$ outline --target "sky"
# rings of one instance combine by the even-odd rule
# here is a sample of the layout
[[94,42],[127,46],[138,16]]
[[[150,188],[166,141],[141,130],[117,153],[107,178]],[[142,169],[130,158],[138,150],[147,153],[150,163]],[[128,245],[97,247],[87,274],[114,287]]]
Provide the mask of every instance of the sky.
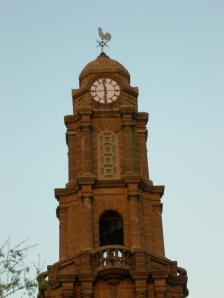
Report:
[[[223,156],[224,150],[223,130],[224,126],[224,42],[223,38],[224,18],[224,0],[156,0],[122,1],[30,0],[0,0],[0,135],[1,139],[0,153],[1,212],[0,221],[0,243],[9,238],[13,244],[25,239],[32,244],[37,244],[28,257],[33,262],[39,254],[44,264],[51,264],[58,260],[58,221],[55,215],[57,202],[54,198],[54,188],[64,187],[67,181],[67,153],[63,115],[72,114],[71,88],[78,88],[78,76],[85,65],[98,56],[97,39],[97,27],[101,26],[103,30],[113,34],[107,54],[122,63],[131,73],[131,85],[139,87],[139,111],[149,112],[149,123],[148,152],[150,177],[156,185],[165,185],[165,193],[163,199],[163,222],[166,256],[188,270],[190,298],[223,298],[224,204],[223,178],[224,160]],[[20,298],[18,294],[12,297]]]

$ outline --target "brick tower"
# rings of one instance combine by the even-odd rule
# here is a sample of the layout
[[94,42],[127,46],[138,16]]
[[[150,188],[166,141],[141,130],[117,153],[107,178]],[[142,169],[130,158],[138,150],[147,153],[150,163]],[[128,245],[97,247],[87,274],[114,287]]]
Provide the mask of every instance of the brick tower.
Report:
[[161,198],[164,191],[164,186],[155,186],[149,177],[146,145],[147,139],[147,128],[148,114],[144,112],[138,112],[138,88],[130,86],[130,76],[127,70],[118,62],[109,58],[105,53],[101,53],[95,60],[86,65],[79,77],[80,88],[73,90],[73,114],[65,116],[65,124],[67,128],[66,138],[68,149],[68,182],[65,188],[55,190],[55,195],[58,201],[57,215],[60,226],[60,256],[58,262],[48,267],[48,271],[39,275],[39,297],[52,298],[73,298],[78,297],[93,298],[182,298],[188,296],[187,283],[187,274],[185,270],[177,266],[177,262],[169,260],[165,256],[161,213],[162,209]]

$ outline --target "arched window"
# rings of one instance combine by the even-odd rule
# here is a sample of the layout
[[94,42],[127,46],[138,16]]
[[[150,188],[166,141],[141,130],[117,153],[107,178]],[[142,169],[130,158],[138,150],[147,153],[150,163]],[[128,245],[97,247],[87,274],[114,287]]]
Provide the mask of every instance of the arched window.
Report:
[[102,179],[118,179],[119,177],[118,156],[118,148],[117,135],[110,131],[103,131],[98,137],[98,166],[99,164],[98,170],[99,178]]
[[101,216],[99,225],[100,231],[100,246],[111,245],[123,245],[124,243],[124,237],[123,232],[124,234],[123,227],[123,221],[120,215],[115,211],[111,210],[107,211]]

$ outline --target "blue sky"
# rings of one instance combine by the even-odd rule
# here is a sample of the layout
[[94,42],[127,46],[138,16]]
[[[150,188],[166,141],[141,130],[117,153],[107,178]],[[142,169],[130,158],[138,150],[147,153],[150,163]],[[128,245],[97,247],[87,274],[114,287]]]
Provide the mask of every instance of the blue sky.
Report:
[[56,201],[53,192],[54,188],[63,187],[67,181],[67,154],[63,116],[72,112],[71,89],[78,87],[78,76],[85,64],[95,58],[100,51],[96,47],[97,27],[102,26],[105,31],[111,32],[113,37],[107,52],[109,56],[121,62],[130,72],[132,86],[138,86],[140,91],[139,100],[139,110],[149,112],[149,133],[148,146],[150,175],[155,184],[165,184],[163,220],[166,251],[166,256],[174,260],[188,270],[190,298],[223,298],[223,255],[224,247],[223,190],[224,146],[223,135],[224,121],[223,117],[224,105],[224,43],[223,39],[224,17],[224,2],[216,0],[169,0],[110,1],[8,0],[0,0],[0,93],[0,125],[1,145],[0,164],[1,190],[1,212],[0,221],[2,242],[9,237],[16,242],[28,237],[30,242],[38,244],[29,258],[35,260],[37,253],[49,265],[58,259],[58,222],[55,216]]

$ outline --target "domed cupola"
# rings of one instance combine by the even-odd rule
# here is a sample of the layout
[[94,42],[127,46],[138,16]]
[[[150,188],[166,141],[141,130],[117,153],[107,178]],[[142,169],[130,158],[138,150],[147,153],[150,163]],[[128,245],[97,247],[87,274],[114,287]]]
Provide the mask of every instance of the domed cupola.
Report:
[[96,59],[87,64],[81,72],[79,78],[80,86],[82,86],[86,84],[95,76],[100,73],[102,75],[115,74],[120,76],[122,80],[128,82],[126,83],[130,83],[130,75],[126,68],[121,64],[115,60],[112,59],[103,52],[96,58]]

